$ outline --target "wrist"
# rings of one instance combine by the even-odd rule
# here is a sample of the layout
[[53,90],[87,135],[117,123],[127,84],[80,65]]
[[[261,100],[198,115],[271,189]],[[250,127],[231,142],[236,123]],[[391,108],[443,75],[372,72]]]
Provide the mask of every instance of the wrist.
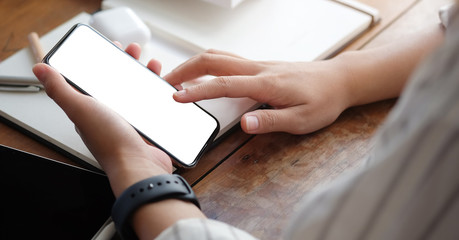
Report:
[[114,194],[117,197],[128,187],[137,182],[150,177],[159,175],[172,173],[172,167],[170,158],[163,152],[153,147],[154,152],[148,151],[142,154],[138,154],[135,156],[131,156],[127,154],[120,154],[110,161],[105,161],[103,168],[110,181],[111,186]]
[[354,106],[357,101],[358,95],[358,91],[355,91],[355,87],[356,89],[354,78],[354,74],[350,66],[350,62],[353,58],[348,56],[347,51],[329,60],[332,66],[329,68],[334,70],[333,71],[335,75],[334,77],[338,85],[340,90],[337,94],[339,95],[340,101],[344,110],[350,107]]
[[335,59],[338,71],[340,73],[341,77],[344,99],[347,108],[361,105],[389,98],[390,91],[386,89],[389,84],[385,79],[384,75],[384,71],[379,71],[379,62],[376,60],[368,60],[368,56],[372,56],[374,50],[369,51],[353,51],[345,52],[337,56]]
[[160,168],[152,167],[147,167],[143,168],[139,166],[137,167],[132,167],[120,168],[115,171],[110,172],[110,174],[107,173],[107,175],[110,180],[111,187],[116,198],[118,198],[122,192],[126,190],[127,188],[135,183],[147,178],[160,175],[170,173]]

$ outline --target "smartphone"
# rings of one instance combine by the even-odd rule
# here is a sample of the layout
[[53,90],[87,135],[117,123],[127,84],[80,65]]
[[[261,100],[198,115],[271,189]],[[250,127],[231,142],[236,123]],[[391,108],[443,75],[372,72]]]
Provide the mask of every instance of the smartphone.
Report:
[[44,62],[56,69],[65,77],[68,82],[80,91],[93,97],[114,110],[127,120],[143,137],[170,155],[177,165],[184,167],[193,167],[207,148],[212,142],[219,130],[219,123],[213,116],[194,103],[177,103],[172,96],[176,89],[142,64],[115,45],[108,39],[89,26],[82,24],[76,24],[71,29],[44,58]]
[[2,224],[0,226],[0,239],[91,239],[106,222],[110,218],[111,208],[115,200],[106,176],[99,173],[80,168],[0,145],[0,185],[3,192],[0,207],[0,216]]

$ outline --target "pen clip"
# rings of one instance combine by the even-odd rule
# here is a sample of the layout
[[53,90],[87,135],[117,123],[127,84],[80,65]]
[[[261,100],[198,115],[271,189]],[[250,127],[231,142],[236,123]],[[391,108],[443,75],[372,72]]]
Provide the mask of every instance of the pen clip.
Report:
[[44,88],[43,87],[37,79],[33,77],[8,76],[0,75],[0,91],[15,92],[37,92]]
[[7,92],[39,92],[42,88],[41,86],[33,85],[16,85],[4,84],[0,84],[0,91]]
[[[32,77],[28,77],[6,76],[0,75],[0,91],[7,92],[39,92],[43,87],[37,80],[36,78]],[[35,32],[31,32],[28,36],[28,38],[33,55],[36,63],[40,62],[44,55],[44,53],[40,41],[38,34]]]

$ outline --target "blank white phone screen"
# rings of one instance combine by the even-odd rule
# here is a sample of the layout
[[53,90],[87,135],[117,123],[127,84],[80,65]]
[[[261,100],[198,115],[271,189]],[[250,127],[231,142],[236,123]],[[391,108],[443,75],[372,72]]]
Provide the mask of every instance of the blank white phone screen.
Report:
[[182,165],[187,166],[194,165],[204,149],[209,143],[218,131],[218,123],[216,119],[193,103],[178,103],[171,97],[176,89],[103,37],[86,25],[79,25],[48,55],[47,63],[56,69],[71,82],[88,94],[113,109],[122,116],[139,131],[174,158]]

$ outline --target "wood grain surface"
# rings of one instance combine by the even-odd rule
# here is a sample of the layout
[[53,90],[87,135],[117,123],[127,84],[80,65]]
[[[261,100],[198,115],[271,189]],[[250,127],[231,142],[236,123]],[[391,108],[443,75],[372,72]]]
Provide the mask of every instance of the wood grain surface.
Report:
[[[293,135],[282,133],[272,133],[253,136],[245,134],[238,127],[204,156],[196,168],[178,170],[193,186],[207,216],[232,224],[245,230],[262,239],[279,239],[287,221],[295,211],[302,196],[318,186],[326,184],[344,173],[360,167],[372,146],[371,139],[397,100],[389,100],[345,110],[335,123],[328,127],[313,133],[304,135]],[[27,33],[34,31],[42,35],[71,18],[82,11],[91,13],[98,10],[101,0],[44,0],[38,1],[16,0],[1,0],[0,5],[0,60],[6,58],[21,49],[28,46]],[[382,21],[362,35],[344,50],[367,48],[394,41],[408,33],[421,29],[424,24],[437,21],[437,9],[447,0],[360,0],[380,10]],[[73,162],[65,156],[0,121],[0,143],[64,162]]]
[[[261,239],[280,239],[283,230],[304,196],[315,188],[328,183],[343,174],[359,167],[363,163],[372,147],[371,139],[397,100],[389,100],[349,109],[342,114],[335,123],[326,128],[311,134],[297,136],[280,133],[257,135],[193,187],[207,216],[231,224],[247,231]],[[428,24],[438,22],[437,9],[448,1],[423,0],[409,7],[395,22],[385,27],[383,31],[364,44],[362,48],[368,48],[391,42],[408,35]]]
[[[90,13],[97,11],[100,7],[101,0],[45,0],[41,1],[19,0],[0,0],[0,61],[5,59],[19,50],[28,46],[27,35],[31,32],[35,31],[41,36],[83,11]],[[11,127],[4,122],[0,122],[0,144],[5,145],[71,164],[78,165],[65,156],[44,144],[29,137],[16,129]]]

